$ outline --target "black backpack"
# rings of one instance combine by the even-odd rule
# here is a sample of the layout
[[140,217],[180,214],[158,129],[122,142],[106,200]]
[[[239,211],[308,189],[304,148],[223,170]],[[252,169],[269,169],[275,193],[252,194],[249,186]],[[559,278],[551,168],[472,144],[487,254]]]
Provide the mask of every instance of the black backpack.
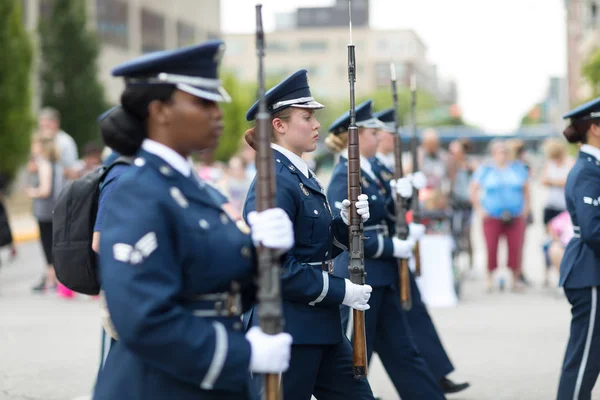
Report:
[[76,292],[89,295],[97,295],[100,291],[100,286],[97,269],[97,254],[92,250],[93,231],[97,213],[101,185],[109,171],[115,166],[121,164],[131,165],[132,159],[128,157],[120,157],[108,166],[102,166],[82,177],[67,183],[57,199],[53,214],[53,249],[54,267],[57,278],[64,286]]

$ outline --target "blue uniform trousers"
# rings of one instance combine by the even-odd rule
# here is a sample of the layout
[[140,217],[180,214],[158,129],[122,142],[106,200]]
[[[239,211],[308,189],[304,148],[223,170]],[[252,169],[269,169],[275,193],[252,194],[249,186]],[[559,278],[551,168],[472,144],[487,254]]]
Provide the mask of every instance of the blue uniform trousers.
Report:
[[[399,290],[395,287],[374,287],[369,301],[370,309],[366,311],[365,319],[368,356],[370,360],[373,351],[377,352],[387,372],[402,400],[436,400],[445,398],[442,391],[438,380],[434,378],[424,358],[414,343],[405,313],[401,308]],[[351,337],[352,324],[349,307],[342,306],[342,322],[344,327],[348,327],[347,332]]]
[[374,400],[373,395],[367,379],[358,380],[353,377],[352,370],[352,348],[350,342],[344,337],[340,343],[329,345],[293,345],[289,370],[283,374],[283,399],[288,400],[310,400],[312,395],[319,400],[346,400],[350,399],[363,400]]
[[413,335],[413,339],[422,356],[423,356],[435,378],[439,381],[454,370],[454,368],[442,344],[432,320],[421,298],[418,287],[412,274],[410,274],[410,280],[412,307],[410,311],[406,312],[407,321]]
[[572,317],[569,341],[567,347],[557,396],[557,400],[590,400],[591,392],[600,372],[600,317],[598,305],[598,286],[578,289],[565,289],[566,296],[572,307]]

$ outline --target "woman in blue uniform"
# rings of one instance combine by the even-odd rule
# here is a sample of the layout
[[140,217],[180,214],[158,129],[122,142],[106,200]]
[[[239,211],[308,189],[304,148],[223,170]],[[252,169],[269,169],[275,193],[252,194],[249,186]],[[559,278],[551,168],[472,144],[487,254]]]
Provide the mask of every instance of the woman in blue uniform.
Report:
[[123,154],[128,145],[137,149],[134,165],[120,177],[106,203],[100,239],[100,273],[108,307],[119,340],[113,345],[96,384],[94,396],[95,400],[114,399],[250,399],[252,395],[249,389],[250,373],[283,373],[289,364],[291,338],[288,334],[266,335],[257,326],[244,335],[239,314],[254,301],[254,247],[257,243],[284,252],[293,246],[293,233],[289,219],[283,210],[275,209],[252,215],[250,228],[230,210],[224,196],[196,176],[187,158],[192,152],[215,149],[222,131],[222,114],[217,102],[229,100],[216,74],[223,42],[213,41],[198,46],[150,54],[113,69],[113,75],[125,78],[126,87],[121,99],[123,110],[140,122],[141,130],[120,143],[111,143],[112,149]]
[[[374,172],[370,159],[376,155],[378,142],[377,129],[381,127],[381,122],[373,117],[371,110],[372,103],[369,99],[356,107],[356,123],[359,128],[359,145],[361,172],[361,191],[368,196],[370,204],[370,219],[364,224],[365,236],[364,245],[366,280],[373,288],[370,307],[365,316],[368,357],[377,352],[397,391],[403,400],[424,399],[445,399],[438,381],[434,377],[412,339],[406,316],[400,305],[398,258],[410,258],[415,242],[424,234],[424,226],[411,223],[410,230],[411,234],[407,240],[401,240],[394,236],[395,226],[395,206],[391,190]],[[333,151],[341,151],[339,162],[335,168],[327,192],[337,211],[348,190],[347,159],[347,133],[351,117],[346,113],[336,120],[329,128],[331,134],[326,142]],[[335,259],[335,274],[341,277],[348,278],[348,253],[345,252]],[[412,194],[412,184],[410,178],[406,177],[393,184],[394,189],[404,198],[409,198]],[[349,319],[349,309],[342,306],[343,321],[348,337],[352,336],[352,323]]]
[[[352,373],[352,347],[342,333],[339,306],[343,304],[361,310],[367,310],[371,287],[367,285],[355,285],[348,280],[333,275],[333,258],[346,248],[348,240],[348,207],[350,202],[344,199],[340,217],[333,218],[324,189],[302,158],[302,154],[316,150],[319,124],[313,113],[324,106],[314,100],[310,92],[306,70],[299,70],[266,93],[266,99],[271,118],[277,190],[277,205],[283,208],[293,223],[295,238],[295,247],[286,254],[282,267],[282,292],[285,321],[285,330],[291,334],[294,342],[289,370],[283,376],[283,395],[286,400],[310,400],[312,395],[321,400],[373,399],[367,379],[355,380]],[[363,221],[369,218],[368,200],[362,195],[356,204]],[[245,214],[255,209],[255,181],[249,191],[244,210]],[[254,120],[258,108],[256,104],[251,107],[246,116],[249,121]],[[254,129],[249,129],[245,136],[251,146],[254,142]]]
[[564,287],[564,291],[571,306],[572,317],[569,340],[566,351],[558,392],[558,400],[586,400],[591,398],[591,393],[600,373],[600,313],[598,305],[598,286],[600,286],[600,97],[570,111],[563,118],[570,118],[571,124],[564,130],[564,135],[569,142],[581,144],[577,160],[567,178],[565,189],[566,203],[573,225],[574,235],[566,247],[560,268],[560,286]]

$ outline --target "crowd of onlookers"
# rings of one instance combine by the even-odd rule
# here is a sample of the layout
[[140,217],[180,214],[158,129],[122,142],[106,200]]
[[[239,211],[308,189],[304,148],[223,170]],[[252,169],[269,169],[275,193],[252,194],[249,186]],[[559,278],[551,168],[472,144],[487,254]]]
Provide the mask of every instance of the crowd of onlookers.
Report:
[[[427,225],[429,234],[450,234],[454,239],[455,251],[469,254],[469,265],[473,265],[473,250],[471,240],[472,213],[477,212],[481,218],[487,253],[488,290],[493,292],[500,283],[493,277],[498,265],[498,247],[501,237],[506,240],[508,249],[507,266],[512,272],[512,290],[521,291],[530,283],[521,270],[526,229],[532,222],[530,187],[533,172],[524,143],[518,140],[493,140],[489,146],[489,155],[473,154],[473,144],[468,140],[455,140],[444,149],[435,130],[429,129],[423,132],[418,153],[418,168],[427,177],[427,185],[419,194],[422,210],[423,222]],[[59,294],[70,298],[73,294],[57,282],[52,265],[52,211],[57,197],[67,181],[83,176],[101,165],[107,149],[93,142],[84,146],[80,159],[76,144],[72,137],[61,129],[59,112],[50,108],[43,108],[39,115],[38,131],[33,136],[30,156],[27,165],[27,185],[25,192],[33,201],[33,214],[38,223],[40,238],[46,261],[45,274],[32,289],[39,292],[56,288]],[[543,148],[543,164],[537,173],[538,181],[548,189],[544,204],[543,219],[548,238],[543,245],[546,267],[545,286],[554,283],[551,275],[558,269],[564,248],[572,233],[569,217],[565,210],[564,185],[573,162],[563,139],[555,138],[545,141]],[[231,205],[240,212],[256,170],[254,150],[242,140],[239,151],[225,163],[213,160],[211,154],[199,154],[194,165],[200,177],[218,187],[229,197]],[[377,158],[393,170],[393,140],[389,135],[381,138]],[[0,246],[10,245],[14,256],[17,250],[11,239],[4,236],[7,214],[0,197]],[[409,152],[403,155],[404,172],[413,170]],[[315,168],[314,160],[307,160],[311,169]],[[0,178],[0,196],[5,188]]]

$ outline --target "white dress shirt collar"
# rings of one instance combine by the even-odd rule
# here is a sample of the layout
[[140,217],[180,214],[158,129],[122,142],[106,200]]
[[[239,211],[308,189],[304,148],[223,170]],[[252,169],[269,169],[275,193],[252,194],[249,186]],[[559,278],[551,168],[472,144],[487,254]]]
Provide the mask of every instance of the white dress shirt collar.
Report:
[[296,168],[302,172],[306,178],[309,178],[309,169],[307,163],[303,159],[292,152],[286,149],[279,145],[272,143],[271,145],[272,149],[276,150],[280,152],[292,162]]
[[145,139],[142,144],[142,149],[161,158],[169,164],[173,168],[186,177],[191,176],[191,165],[184,157],[172,149],[162,144],[150,139]]
[[596,158],[596,160],[600,161],[600,149],[596,147],[592,146],[588,144],[582,144],[580,148],[580,151],[588,154],[591,155]]

